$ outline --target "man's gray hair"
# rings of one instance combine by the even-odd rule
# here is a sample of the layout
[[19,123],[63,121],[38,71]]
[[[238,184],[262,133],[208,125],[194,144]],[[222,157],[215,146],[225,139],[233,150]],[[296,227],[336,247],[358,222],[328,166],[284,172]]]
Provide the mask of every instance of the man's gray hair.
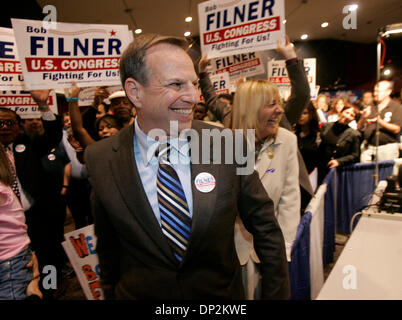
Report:
[[141,34],[143,35],[136,36],[134,40],[126,49],[123,53],[120,60],[120,78],[124,89],[125,82],[127,78],[132,78],[136,80],[142,85],[147,86],[148,84],[148,70],[145,61],[146,51],[153,46],[159,44],[164,43],[179,47],[186,51],[188,45],[187,41],[182,38],[170,36],[164,36],[156,34]]

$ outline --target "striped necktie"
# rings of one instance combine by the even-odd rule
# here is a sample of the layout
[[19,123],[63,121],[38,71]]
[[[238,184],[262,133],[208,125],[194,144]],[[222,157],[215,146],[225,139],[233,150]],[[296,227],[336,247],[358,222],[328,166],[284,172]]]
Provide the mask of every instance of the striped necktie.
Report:
[[159,167],[157,177],[157,194],[160,212],[162,230],[168,241],[174,255],[179,262],[181,262],[188,243],[191,227],[191,219],[187,202],[180,180],[169,159],[171,146],[168,143],[167,146],[159,152],[158,156],[159,160]]
[[13,153],[9,146],[7,146],[6,149],[6,153],[8,157],[10,164],[10,165],[14,179],[13,180],[12,189],[15,194],[20,201],[21,199],[21,197],[18,185],[17,175],[16,172],[14,158]]

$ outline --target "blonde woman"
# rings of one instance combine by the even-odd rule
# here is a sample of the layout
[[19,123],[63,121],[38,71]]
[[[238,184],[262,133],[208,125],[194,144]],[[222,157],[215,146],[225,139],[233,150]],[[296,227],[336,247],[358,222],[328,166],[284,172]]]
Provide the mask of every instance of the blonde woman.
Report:
[[[236,91],[233,108],[232,129],[243,129],[246,134],[246,129],[255,129],[256,139],[256,157],[255,168],[269,196],[274,201],[275,214],[282,231],[284,237],[288,262],[290,261],[292,245],[295,239],[298,225],[300,220],[300,204],[299,169],[297,155],[297,140],[296,135],[285,129],[278,126],[284,112],[278,89],[271,82],[264,80],[252,80],[240,84]],[[240,262],[243,267],[243,278],[246,284],[246,299],[259,299],[259,260],[253,248],[253,239],[238,218],[236,225],[235,234],[236,247]]]

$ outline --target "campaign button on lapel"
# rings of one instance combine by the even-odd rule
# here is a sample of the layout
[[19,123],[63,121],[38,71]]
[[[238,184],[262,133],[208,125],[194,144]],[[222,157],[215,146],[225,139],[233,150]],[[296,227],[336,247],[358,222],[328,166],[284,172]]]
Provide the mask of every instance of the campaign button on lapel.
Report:
[[21,153],[25,151],[26,147],[26,146],[22,144],[18,144],[15,148],[15,151],[19,153]]
[[209,173],[205,172],[202,172],[197,175],[194,181],[196,187],[198,191],[205,193],[211,192],[215,187],[216,185],[216,181],[214,177],[214,176]]

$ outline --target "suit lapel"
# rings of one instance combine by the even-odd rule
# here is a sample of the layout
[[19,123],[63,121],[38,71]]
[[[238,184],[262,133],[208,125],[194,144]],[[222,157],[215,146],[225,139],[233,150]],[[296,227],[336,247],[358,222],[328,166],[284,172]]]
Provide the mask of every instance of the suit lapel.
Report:
[[152,238],[156,245],[160,247],[164,253],[173,263],[177,263],[172,253],[170,248],[150,205],[143,187],[134,156],[133,144],[134,132],[134,126],[133,125],[121,131],[118,137],[113,144],[113,157],[110,164],[116,184],[125,203],[130,212],[151,238]]
[[[204,235],[208,227],[210,220],[214,213],[214,207],[216,203],[217,194],[219,189],[220,175],[220,165],[215,165],[212,163],[213,159],[213,145],[212,143],[208,146],[210,150],[210,164],[202,164],[202,142],[200,138],[200,142],[198,145],[190,142],[191,150],[197,148],[200,159],[198,164],[192,162],[191,167],[191,183],[192,187],[193,209],[191,232],[188,246],[183,261],[184,263],[189,254],[195,254],[195,249],[198,248],[201,241],[205,241]],[[214,189],[210,192],[205,193],[198,190],[195,184],[195,179],[199,173],[210,173],[215,179],[216,184]],[[201,138],[201,133],[202,125],[197,121],[193,121],[193,129],[195,129]]]
[[[268,153],[266,149],[261,155],[261,159],[257,165],[257,167],[256,169],[259,175],[260,179],[261,180],[266,173],[266,172],[268,169],[272,160],[268,157]],[[273,146],[269,147],[272,148],[272,147]]]
[[[261,180],[266,173],[270,166],[273,158],[278,155],[275,155],[276,151],[278,145],[282,144],[282,142],[280,138],[280,134],[278,131],[278,135],[274,143],[268,142],[268,147],[262,149],[262,153],[261,151],[260,154],[261,159],[257,165],[256,170],[258,172],[260,179]],[[273,157],[271,159],[269,156],[270,151],[271,152],[273,153]],[[281,130],[285,130],[287,129],[283,129]]]

